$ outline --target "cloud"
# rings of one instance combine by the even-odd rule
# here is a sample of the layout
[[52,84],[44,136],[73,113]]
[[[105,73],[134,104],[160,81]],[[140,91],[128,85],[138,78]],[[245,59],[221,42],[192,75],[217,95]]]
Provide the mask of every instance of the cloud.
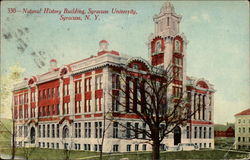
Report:
[[201,13],[203,14],[195,15],[194,15],[190,17],[191,21],[196,22],[205,22],[210,23],[211,21],[211,20],[210,16],[206,13]]

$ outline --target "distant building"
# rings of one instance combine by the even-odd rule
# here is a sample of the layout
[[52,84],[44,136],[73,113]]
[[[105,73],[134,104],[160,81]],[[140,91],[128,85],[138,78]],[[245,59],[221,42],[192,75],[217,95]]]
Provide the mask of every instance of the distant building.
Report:
[[235,137],[235,129],[234,124],[228,123],[226,124],[228,125],[222,125],[220,124],[214,125],[214,132],[215,138],[220,137]]
[[236,120],[235,125],[235,149],[237,149],[250,150],[250,108],[236,114],[235,115]]

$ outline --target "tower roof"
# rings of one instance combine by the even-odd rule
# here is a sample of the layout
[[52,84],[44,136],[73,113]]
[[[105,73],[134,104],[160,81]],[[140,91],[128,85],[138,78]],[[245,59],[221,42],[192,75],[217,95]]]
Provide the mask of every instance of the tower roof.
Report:
[[171,1],[168,1],[164,3],[160,11],[161,14],[170,13],[175,13],[175,9],[172,3],[169,2]]

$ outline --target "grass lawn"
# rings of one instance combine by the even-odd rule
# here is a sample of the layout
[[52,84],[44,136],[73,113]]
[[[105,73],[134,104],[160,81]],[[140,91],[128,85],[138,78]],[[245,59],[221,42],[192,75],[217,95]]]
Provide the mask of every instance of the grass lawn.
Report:
[[[223,157],[226,153],[225,151],[213,150],[202,150],[198,151],[190,151],[168,152],[162,152],[161,155],[161,159],[164,160],[188,159],[226,159],[224,158],[233,159],[238,159],[247,157],[248,154],[244,153],[233,152],[229,152],[228,157]],[[58,160],[63,159],[65,158],[64,151],[62,150],[50,149],[43,149],[39,148],[33,149],[32,148],[26,149],[28,148],[24,149],[19,148],[16,155],[20,156],[25,157],[25,153],[31,153],[29,157],[29,159],[36,160],[34,159],[45,160],[51,160],[55,159]],[[124,153],[104,154],[104,160],[119,160],[122,158],[129,158],[129,160],[151,160],[151,153],[149,152],[132,152],[130,153]],[[99,153],[97,152],[74,151],[70,151],[70,158],[73,159],[94,160],[98,160]],[[1,150],[6,154],[10,154],[10,150]]]

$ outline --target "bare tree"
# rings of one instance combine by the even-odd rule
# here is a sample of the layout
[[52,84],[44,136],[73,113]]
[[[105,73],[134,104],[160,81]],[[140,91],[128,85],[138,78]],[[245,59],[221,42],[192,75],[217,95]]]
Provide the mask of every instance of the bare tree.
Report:
[[137,138],[139,133],[144,135],[143,139],[152,145],[152,159],[156,160],[160,160],[160,145],[163,140],[167,135],[175,130],[179,126],[185,125],[187,122],[196,111],[191,111],[190,102],[187,97],[185,93],[182,91],[175,95],[174,95],[169,92],[174,80],[177,79],[180,73],[174,71],[172,65],[169,65],[166,69],[162,69],[158,67],[150,66],[150,69],[146,72],[142,72],[134,70],[127,68],[123,69],[120,74],[120,83],[119,96],[109,93],[112,97],[123,109],[118,111],[113,109],[113,116],[115,117],[121,114],[131,114],[136,116],[138,120],[142,122],[148,126],[148,129],[142,126],[124,125],[121,121],[117,121],[119,125],[123,127],[127,130],[131,130]]

